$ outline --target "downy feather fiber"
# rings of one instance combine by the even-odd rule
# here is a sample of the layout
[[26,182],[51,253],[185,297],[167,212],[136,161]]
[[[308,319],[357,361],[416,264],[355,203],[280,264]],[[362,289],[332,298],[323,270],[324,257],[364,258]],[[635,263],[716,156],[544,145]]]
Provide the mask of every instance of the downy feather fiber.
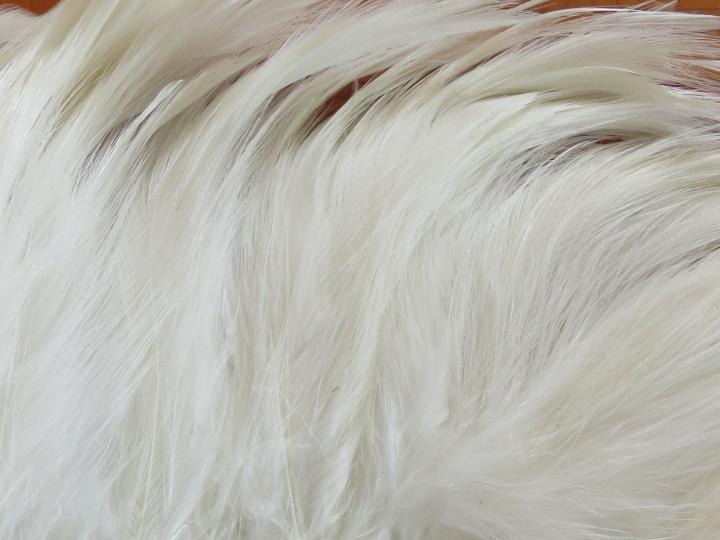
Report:
[[0,499],[0,539],[253,539],[710,540],[720,537],[720,119],[718,18],[658,11],[578,9],[544,13],[503,0],[66,0],[42,18],[9,11],[0,14]]

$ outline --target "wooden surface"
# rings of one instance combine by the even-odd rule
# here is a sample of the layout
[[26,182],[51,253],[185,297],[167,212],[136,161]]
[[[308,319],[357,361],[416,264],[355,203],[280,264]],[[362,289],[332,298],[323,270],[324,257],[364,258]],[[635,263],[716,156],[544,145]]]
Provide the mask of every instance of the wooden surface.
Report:
[[[570,7],[601,6],[612,7],[636,5],[643,0],[630,1],[626,0],[548,0],[547,5],[547,9],[558,9]],[[676,8],[678,11],[711,13],[720,14],[720,0],[676,0]],[[46,11],[56,4],[58,0],[0,0],[0,4],[14,4],[36,13],[42,13]]]

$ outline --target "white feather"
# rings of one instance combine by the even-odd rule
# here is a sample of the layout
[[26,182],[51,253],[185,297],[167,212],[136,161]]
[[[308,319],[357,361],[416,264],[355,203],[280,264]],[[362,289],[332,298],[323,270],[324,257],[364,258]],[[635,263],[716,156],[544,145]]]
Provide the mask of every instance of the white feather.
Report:
[[715,17],[629,10],[571,10],[541,14],[500,0],[438,0],[349,2],[310,0],[67,0],[41,18],[0,13],[0,482],[0,539],[425,538],[503,540],[615,539],[696,540],[716,538],[720,529],[720,110]]

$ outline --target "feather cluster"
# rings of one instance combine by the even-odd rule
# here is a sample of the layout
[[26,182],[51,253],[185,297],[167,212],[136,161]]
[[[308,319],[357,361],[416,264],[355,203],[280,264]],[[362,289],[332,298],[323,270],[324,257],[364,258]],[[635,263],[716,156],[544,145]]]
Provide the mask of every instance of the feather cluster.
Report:
[[574,9],[544,13],[533,4],[496,0],[66,0],[41,18],[6,10],[0,18],[0,539],[253,539],[710,540],[720,535],[720,128],[718,17],[656,11]]

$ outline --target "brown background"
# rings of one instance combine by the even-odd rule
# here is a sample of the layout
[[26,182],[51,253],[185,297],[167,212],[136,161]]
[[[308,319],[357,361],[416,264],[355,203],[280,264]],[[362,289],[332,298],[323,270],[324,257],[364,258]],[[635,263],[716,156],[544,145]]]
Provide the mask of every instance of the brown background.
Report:
[[[632,1],[622,0],[549,0],[546,5],[551,9],[556,9],[572,7],[600,6],[609,7],[636,6],[644,2],[641,0]],[[696,12],[720,14],[720,0],[676,0],[675,5],[675,11]],[[659,1],[654,3],[659,6],[666,5],[671,2]]]
[[[622,6],[637,5],[641,0],[630,1],[626,0],[549,0],[546,6],[550,9],[556,9],[569,7],[590,6]],[[678,11],[703,12],[720,14],[720,0],[677,0],[676,7]],[[0,0],[0,4],[14,4],[37,13],[41,13],[46,11],[56,4],[58,0]]]
[[46,11],[56,4],[57,0],[4,0],[0,3],[5,4],[13,4],[17,5],[34,12],[38,13],[42,13]]

